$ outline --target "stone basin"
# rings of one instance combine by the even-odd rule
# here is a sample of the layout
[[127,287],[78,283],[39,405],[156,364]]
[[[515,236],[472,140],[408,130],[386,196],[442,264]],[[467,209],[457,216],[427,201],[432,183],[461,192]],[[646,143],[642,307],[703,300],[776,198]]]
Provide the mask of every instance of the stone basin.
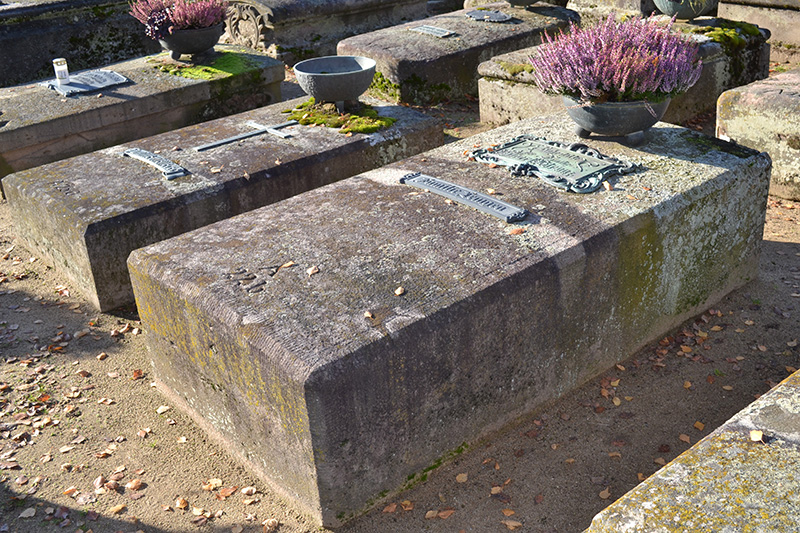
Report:
[[365,92],[371,83],[375,73],[376,63],[373,59],[357,56],[327,56],[302,61],[296,64],[294,69],[297,80],[303,90],[318,102],[340,102],[357,100],[359,96]]

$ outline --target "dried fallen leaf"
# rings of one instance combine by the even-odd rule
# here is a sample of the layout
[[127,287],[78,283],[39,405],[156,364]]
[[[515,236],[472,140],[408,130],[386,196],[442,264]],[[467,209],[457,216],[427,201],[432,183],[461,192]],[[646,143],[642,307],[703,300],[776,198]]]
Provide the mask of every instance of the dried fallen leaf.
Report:
[[568,458],[564,461],[566,465],[567,464],[571,464],[575,463],[576,460],[573,458]]
[[442,519],[447,519],[455,513],[455,509],[449,508],[438,512],[438,517]]
[[524,233],[525,229],[521,227],[515,227],[508,232],[509,235],[518,235]]
[[732,391],[733,389],[733,387],[729,385],[726,385],[722,386],[722,389],[728,391]]
[[233,487],[223,488],[219,490],[218,494],[222,499],[229,497],[235,493],[238,488],[239,487],[235,486]]
[[691,440],[689,436],[685,434],[680,434],[678,439],[688,444],[692,443],[691,442]]
[[110,508],[109,511],[112,514],[119,514],[123,512],[126,508],[126,504],[120,504]]
[[312,266],[306,270],[306,272],[309,278],[320,271],[318,267],[316,266]]
[[466,473],[460,473],[455,478],[458,483],[465,483],[468,479],[468,474]]
[[612,400],[612,402],[615,406],[619,406],[621,403],[621,401],[619,397],[614,397]]
[[512,509],[505,508],[507,509],[502,509],[502,511],[501,511],[506,517],[511,516],[515,514],[515,510],[514,512]]
[[438,512],[435,510],[428,510],[425,515],[425,519],[427,519],[429,520],[437,517],[438,516]]
[[406,292],[405,289],[401,286],[396,289],[395,288],[394,294],[398,296],[404,295],[403,294]]
[[508,530],[515,530],[519,528],[523,525],[521,522],[514,520],[501,520],[500,522],[506,526]]
[[35,516],[36,510],[34,507],[30,507],[21,512],[20,516],[19,514],[19,518],[30,518]]
[[263,521],[262,524],[263,529],[263,533],[271,533],[277,530],[277,529],[280,524],[278,520],[274,518],[270,518]]
[[637,478],[639,482],[645,481],[646,477],[643,473],[639,472],[641,473],[637,473]]
[[602,499],[608,499],[610,496],[610,488],[608,487],[607,486],[604,490],[599,493],[599,497]]
[[385,513],[393,513],[395,512],[397,507],[397,503],[392,502],[384,508],[382,512]]
[[493,486],[490,491],[490,493],[494,495],[497,494],[501,493],[503,491],[503,487],[499,486]]
[[143,378],[144,374],[143,370],[139,369],[135,369],[132,374],[132,380],[137,380]]
[[409,500],[405,500],[400,503],[400,504],[403,510],[406,511],[410,511],[414,509],[414,503]]
[[611,458],[621,458],[621,453],[619,452],[611,452],[607,455]]
[[157,414],[162,414],[170,410],[171,409],[169,406],[165,406],[161,406],[156,409]]
[[666,463],[665,459],[661,457],[657,457],[659,458],[654,459],[654,463],[655,463],[661,466],[664,466]]
[[690,389],[692,387],[692,383],[689,381],[685,381],[683,385],[684,388],[686,389]]
[[125,486],[127,489],[134,490],[138,490],[142,487],[143,483],[142,483],[141,479],[137,478],[128,482]]
[[609,191],[613,190],[613,186],[608,181],[604,181],[603,184],[604,189],[608,191]]
[[183,510],[187,509],[189,504],[188,503],[184,498],[178,498],[175,503],[175,507],[179,509]]
[[694,427],[700,431],[703,431],[705,426],[702,422],[698,421],[696,421],[693,425]]
[[255,487],[250,486],[242,488],[240,492],[244,495],[249,496],[256,494],[257,490]]
[[756,442],[763,442],[763,431],[759,430],[751,430],[749,434],[750,438],[751,441]]

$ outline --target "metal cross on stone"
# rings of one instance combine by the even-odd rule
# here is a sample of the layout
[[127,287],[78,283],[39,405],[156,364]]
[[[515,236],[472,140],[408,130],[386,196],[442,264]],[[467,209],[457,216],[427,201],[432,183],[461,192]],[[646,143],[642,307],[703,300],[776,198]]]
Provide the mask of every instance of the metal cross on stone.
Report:
[[255,129],[255,130],[195,147],[194,150],[199,152],[211,149],[255,136],[267,133],[283,138],[291,137],[291,133],[279,131],[282,128],[298,124],[297,120],[291,120],[277,125],[269,126],[263,125],[250,120],[244,124]]

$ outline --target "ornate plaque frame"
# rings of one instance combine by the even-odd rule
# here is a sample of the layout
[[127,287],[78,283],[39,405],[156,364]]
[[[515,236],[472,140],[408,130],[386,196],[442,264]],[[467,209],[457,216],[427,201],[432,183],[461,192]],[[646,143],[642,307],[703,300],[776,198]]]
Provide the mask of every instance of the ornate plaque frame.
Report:
[[497,147],[476,149],[469,153],[469,158],[484,163],[506,167],[515,176],[535,176],[550,185],[571,192],[582,194],[592,193],[599,189],[604,181],[613,176],[627,174],[639,169],[636,164],[605,155],[581,143],[566,144],[531,135],[521,135]]

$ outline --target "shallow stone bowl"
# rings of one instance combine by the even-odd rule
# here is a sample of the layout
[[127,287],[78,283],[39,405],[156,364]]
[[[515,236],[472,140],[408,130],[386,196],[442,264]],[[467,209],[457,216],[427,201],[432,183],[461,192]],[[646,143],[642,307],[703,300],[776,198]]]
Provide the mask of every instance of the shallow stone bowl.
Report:
[[373,59],[357,56],[327,56],[301,61],[294,66],[294,70],[298,83],[305,92],[315,98],[316,102],[336,102],[357,100],[359,96],[365,92],[371,83],[375,73],[376,63]]

